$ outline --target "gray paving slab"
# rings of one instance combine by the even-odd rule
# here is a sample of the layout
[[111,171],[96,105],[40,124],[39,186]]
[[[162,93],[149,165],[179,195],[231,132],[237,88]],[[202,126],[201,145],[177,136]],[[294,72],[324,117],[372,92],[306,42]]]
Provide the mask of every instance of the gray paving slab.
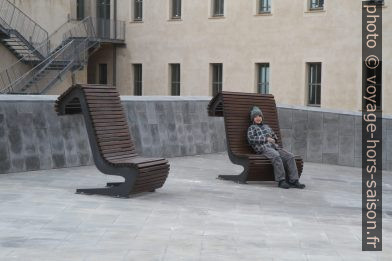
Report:
[[79,195],[74,193],[76,188],[102,186],[108,181],[117,181],[121,179],[103,175],[93,166],[17,173],[0,175],[0,260],[74,260],[78,261],[117,260],[169,261],[176,260],[214,260],[297,260],[392,260],[392,173],[384,171],[383,180],[384,238],[383,252],[371,253],[361,251],[361,169],[357,168],[305,162],[302,180],[308,187],[304,190],[284,190],[277,188],[275,182],[251,182],[245,185],[216,179],[219,174],[236,174],[241,172],[241,167],[231,164],[226,154],[210,154],[169,159],[172,167],[165,186],[154,193],[146,193],[127,199],[122,199],[100,196]]

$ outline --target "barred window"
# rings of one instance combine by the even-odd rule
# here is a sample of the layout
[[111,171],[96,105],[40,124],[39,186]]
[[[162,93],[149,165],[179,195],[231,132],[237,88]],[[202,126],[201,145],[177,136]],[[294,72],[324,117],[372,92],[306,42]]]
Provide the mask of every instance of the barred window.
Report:
[[320,106],[321,102],[321,63],[308,63],[308,105],[313,105]]
[[258,9],[258,13],[270,13],[271,11],[271,0],[258,0],[259,2]]
[[269,69],[270,71],[269,63],[261,63],[257,64],[257,89],[258,93],[264,94],[268,94],[269,92]]
[[170,64],[170,73],[171,91],[171,95],[174,96],[179,96],[180,94],[180,64]]
[[141,0],[134,0],[134,20],[137,21],[142,21],[143,19],[143,1]]
[[216,16],[223,16],[224,14],[224,0],[213,0],[213,14],[211,15]]
[[141,96],[142,94],[142,64],[133,64],[133,76],[134,82],[133,80],[134,86],[134,95],[137,96]]

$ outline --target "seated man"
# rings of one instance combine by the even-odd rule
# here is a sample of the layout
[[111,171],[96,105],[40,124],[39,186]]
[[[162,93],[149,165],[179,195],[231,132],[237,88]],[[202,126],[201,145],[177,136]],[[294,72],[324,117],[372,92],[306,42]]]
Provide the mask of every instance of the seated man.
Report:
[[[271,160],[274,168],[274,175],[279,187],[287,189],[291,187],[296,188],[303,189],[306,185],[299,183],[299,178],[295,160],[293,154],[281,148],[276,144],[277,138],[276,134],[273,131],[267,124],[263,124],[263,115],[261,110],[257,107],[253,107],[250,114],[250,118],[252,123],[248,130],[247,135],[248,141],[254,151],[258,154],[264,155]],[[286,182],[285,167],[288,172],[288,180]]]

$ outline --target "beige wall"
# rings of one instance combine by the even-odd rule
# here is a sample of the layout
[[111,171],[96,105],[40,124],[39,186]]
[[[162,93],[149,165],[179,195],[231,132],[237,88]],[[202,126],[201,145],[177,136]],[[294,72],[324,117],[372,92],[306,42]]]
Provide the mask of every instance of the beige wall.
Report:
[[[21,63],[17,63],[18,61],[17,57],[7,49],[4,45],[0,44],[0,89],[3,89],[8,87],[9,84],[8,74],[11,79],[17,79],[30,70],[32,67],[28,65]],[[6,71],[4,70],[8,69],[8,71]]]
[[[126,47],[117,47],[116,64],[116,84],[122,95],[133,95],[133,86],[132,63],[143,63],[143,95],[166,95],[170,94],[169,81],[169,63],[181,63],[181,95],[211,95],[210,76],[210,63],[223,63],[223,90],[251,92],[256,91],[256,63],[270,62],[270,90],[280,104],[306,105],[306,62],[322,62],[322,88],[321,107],[357,111],[361,108],[361,1],[325,0],[325,12],[307,12],[307,0],[272,0],[272,15],[256,15],[256,0],[225,0],[225,18],[211,18],[211,0],[196,1],[192,0],[182,0],[182,21],[171,21],[169,17],[169,0],[143,0],[144,19],[142,23],[132,21],[133,0],[117,0],[117,19],[126,21]],[[67,19],[69,13],[74,17],[76,0],[13,0],[17,5],[50,32],[54,30]],[[392,88],[390,84],[392,80],[392,50],[391,45],[392,35],[388,29],[392,23],[392,0],[386,0],[383,22],[384,26],[383,43],[384,113],[392,114],[392,103],[387,103],[392,97]],[[97,67],[99,63],[108,63],[108,82],[112,83],[113,51],[111,46],[102,48],[92,56],[89,62],[89,74],[93,73],[97,81]],[[96,16],[96,0],[86,0],[86,15]],[[113,17],[114,12],[113,7],[111,11]],[[87,71],[85,77],[87,82]]]
[[107,76],[108,84],[112,85],[113,83],[113,46],[109,45],[102,45],[100,49],[90,56],[89,60],[88,69],[88,77],[89,83],[95,83],[93,84],[99,83],[99,64],[107,64],[107,70],[108,68]]
[[[118,87],[123,94],[130,94],[132,85],[131,63],[143,63],[143,95],[169,95],[168,63],[181,63],[181,95],[211,95],[209,72],[209,63],[223,63],[223,90],[251,92],[256,90],[255,63],[270,62],[270,92],[276,96],[277,102],[283,104],[306,105],[306,62],[322,62],[322,88],[321,107],[342,109],[356,111],[360,110],[361,98],[361,1],[326,0],[324,12],[307,12],[307,0],[272,0],[272,15],[266,16],[256,15],[256,0],[243,1],[233,0],[225,0],[225,18],[219,19],[210,18],[210,1],[182,0],[182,21],[169,21],[169,1],[144,0],[144,22],[136,23],[131,21],[132,1],[119,0],[120,11],[119,19],[125,17],[127,21],[126,49],[118,51],[117,68],[117,79]],[[392,54],[391,42],[392,36],[386,28],[392,26],[391,3],[387,0],[387,7],[383,9],[384,39],[383,57],[384,63],[384,112],[392,114],[392,104],[386,102],[392,98],[392,91],[390,85],[392,78],[391,66]],[[128,4],[128,15],[124,12],[123,4]]]
[[69,19],[67,18],[76,11],[76,0],[12,0],[11,2],[13,3],[42,27],[46,30],[49,34],[53,32]]
[[[2,44],[0,44],[0,72],[8,68],[18,62],[18,58],[11,52]],[[21,73],[25,72],[31,68],[31,67],[22,63],[21,64],[20,66],[17,66],[17,70],[20,70]]]
[[[57,95],[62,93],[68,89],[73,83],[72,82],[72,74],[71,72],[67,72],[56,84],[45,93],[42,94],[51,95]],[[87,69],[82,69],[84,70],[79,70],[74,72],[75,74],[75,83],[77,83],[82,84],[87,83]]]

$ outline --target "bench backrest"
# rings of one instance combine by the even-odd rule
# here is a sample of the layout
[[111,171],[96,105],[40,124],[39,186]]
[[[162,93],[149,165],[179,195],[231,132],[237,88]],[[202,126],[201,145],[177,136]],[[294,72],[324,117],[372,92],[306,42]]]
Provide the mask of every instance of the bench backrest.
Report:
[[[137,156],[134,144],[131,137],[126,117],[123,110],[119,95],[115,87],[112,87],[100,85],[74,85],[58,98],[56,105],[63,99],[64,99],[74,91],[78,89],[82,92],[85,100],[92,127],[94,131],[95,137],[101,156],[106,160],[114,163],[118,160]],[[65,114],[70,114],[81,113],[81,107],[79,99],[75,98],[65,106]]]
[[247,142],[247,130],[251,123],[250,118],[250,112],[253,106],[257,106],[262,110],[264,118],[263,122],[268,124],[274,131],[278,137],[278,144],[282,146],[276,105],[274,96],[270,94],[263,95],[259,94],[234,92],[221,92],[214,97],[211,101],[208,108],[210,116],[224,116],[225,128],[226,130],[227,144],[232,153],[239,155],[244,154],[254,154],[254,152]]

